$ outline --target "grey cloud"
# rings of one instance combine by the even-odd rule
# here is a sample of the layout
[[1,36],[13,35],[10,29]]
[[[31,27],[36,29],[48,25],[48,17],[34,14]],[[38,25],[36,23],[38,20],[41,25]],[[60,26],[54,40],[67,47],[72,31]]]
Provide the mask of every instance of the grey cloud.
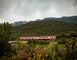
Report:
[[14,1],[10,0],[0,0],[0,17],[3,17],[10,9]]
[[77,0],[73,0],[75,1],[72,1],[74,6],[77,6]]
[[[52,17],[53,16],[57,16],[72,15],[77,15],[77,0],[0,0],[0,18],[3,18],[3,20],[7,20],[6,19],[10,20],[10,18],[13,20],[14,17],[15,16],[16,16],[15,19],[18,15],[18,18],[20,15],[23,19],[24,16],[26,21],[27,19],[26,18],[30,17],[31,18],[35,18],[35,20],[38,15],[39,18],[43,17],[41,18],[49,16]],[[13,17],[13,18],[12,18],[10,17]]]
[[[76,9],[75,9],[76,7],[73,6],[73,3],[76,3],[77,2],[77,0],[23,0],[23,1],[22,0],[17,0],[17,8],[16,8],[16,12],[17,14],[20,14],[25,16],[30,16],[33,15],[34,13],[39,12],[41,13],[41,15],[44,15],[45,13],[47,13],[50,8],[52,10],[53,8],[56,9],[58,12],[61,12],[62,14],[66,14],[66,13],[68,14],[69,12],[68,12],[69,10],[71,11],[71,9],[72,9],[72,11],[75,11]],[[73,2],[72,4],[71,2]],[[73,8],[73,9],[72,9]]]
[[[24,1],[20,0],[18,1],[17,2],[17,6],[15,7],[17,7],[15,11],[16,11],[16,13],[23,15],[29,16],[30,15],[35,13],[36,12],[40,11],[42,14],[43,12],[46,13],[43,11],[47,11],[51,6],[51,4],[52,0],[22,0]],[[23,11],[24,11],[24,12],[23,13]]]

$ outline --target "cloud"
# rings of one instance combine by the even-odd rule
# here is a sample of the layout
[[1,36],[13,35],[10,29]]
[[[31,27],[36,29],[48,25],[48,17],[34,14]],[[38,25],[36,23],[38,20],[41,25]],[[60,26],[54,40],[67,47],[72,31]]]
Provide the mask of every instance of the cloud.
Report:
[[[5,1],[7,0],[0,0],[0,17],[5,16],[3,15],[7,14],[8,10],[9,11],[13,4],[13,1],[9,0]],[[10,2],[11,2],[11,3],[10,4]]]
[[77,15],[77,0],[0,0],[0,21],[3,21],[1,22],[5,21],[12,22],[20,20],[26,20],[26,21],[30,20],[34,20],[39,18],[40,20],[40,18],[51,17],[55,17],[66,16]]
[[77,6],[77,0],[75,0],[71,2],[74,4],[72,5]]
[[[32,14],[33,16],[33,14],[38,12],[43,13],[43,12],[48,10],[49,8],[50,6],[51,8],[51,1],[50,3],[51,0],[46,1],[48,0],[22,0],[24,1],[20,0],[19,1],[17,0],[17,3],[15,12],[18,14],[25,15],[26,16],[30,16]],[[23,13],[23,11],[24,11],[24,12]]]

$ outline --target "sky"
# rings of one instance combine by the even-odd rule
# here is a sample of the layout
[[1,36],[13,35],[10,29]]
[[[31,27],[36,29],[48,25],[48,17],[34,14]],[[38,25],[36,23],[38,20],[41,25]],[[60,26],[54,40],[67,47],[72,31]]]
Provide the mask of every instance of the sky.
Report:
[[11,23],[17,21],[30,21],[38,19],[41,19],[47,17],[57,17],[68,16],[72,16],[77,15],[77,0],[0,0],[0,23],[4,22],[8,22]]

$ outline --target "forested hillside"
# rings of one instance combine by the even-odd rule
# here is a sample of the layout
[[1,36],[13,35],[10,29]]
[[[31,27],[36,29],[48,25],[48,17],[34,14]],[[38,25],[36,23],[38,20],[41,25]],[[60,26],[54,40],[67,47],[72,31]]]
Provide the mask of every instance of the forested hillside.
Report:
[[[38,19],[35,21],[38,21],[45,20],[43,21],[48,20],[53,20],[64,21],[65,22],[77,24],[77,16],[67,16],[69,17],[65,16],[63,17],[58,18],[54,17],[50,17],[42,19]],[[12,26],[19,26],[27,23],[29,21],[17,21],[13,23],[12,22]]]
[[53,17],[45,18],[42,20],[57,20],[66,22],[71,23],[77,24],[77,16],[64,16],[59,18]]
[[67,33],[67,34],[71,32],[73,32],[77,33],[77,24],[67,23],[62,21],[52,20],[42,20],[40,21],[32,21],[20,26],[16,27],[14,27],[12,35],[13,37],[26,36],[34,36],[43,35],[41,36],[48,35],[58,35],[62,33]]

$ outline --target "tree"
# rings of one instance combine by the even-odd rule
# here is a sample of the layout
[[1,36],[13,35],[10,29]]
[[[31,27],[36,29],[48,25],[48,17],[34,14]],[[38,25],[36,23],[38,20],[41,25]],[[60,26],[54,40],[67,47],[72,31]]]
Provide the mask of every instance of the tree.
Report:
[[12,31],[12,25],[7,22],[5,24],[5,22],[1,24],[0,25],[0,57],[4,55],[6,56],[7,55],[11,53],[9,53],[11,50],[11,45],[7,42],[10,40],[10,36]]

